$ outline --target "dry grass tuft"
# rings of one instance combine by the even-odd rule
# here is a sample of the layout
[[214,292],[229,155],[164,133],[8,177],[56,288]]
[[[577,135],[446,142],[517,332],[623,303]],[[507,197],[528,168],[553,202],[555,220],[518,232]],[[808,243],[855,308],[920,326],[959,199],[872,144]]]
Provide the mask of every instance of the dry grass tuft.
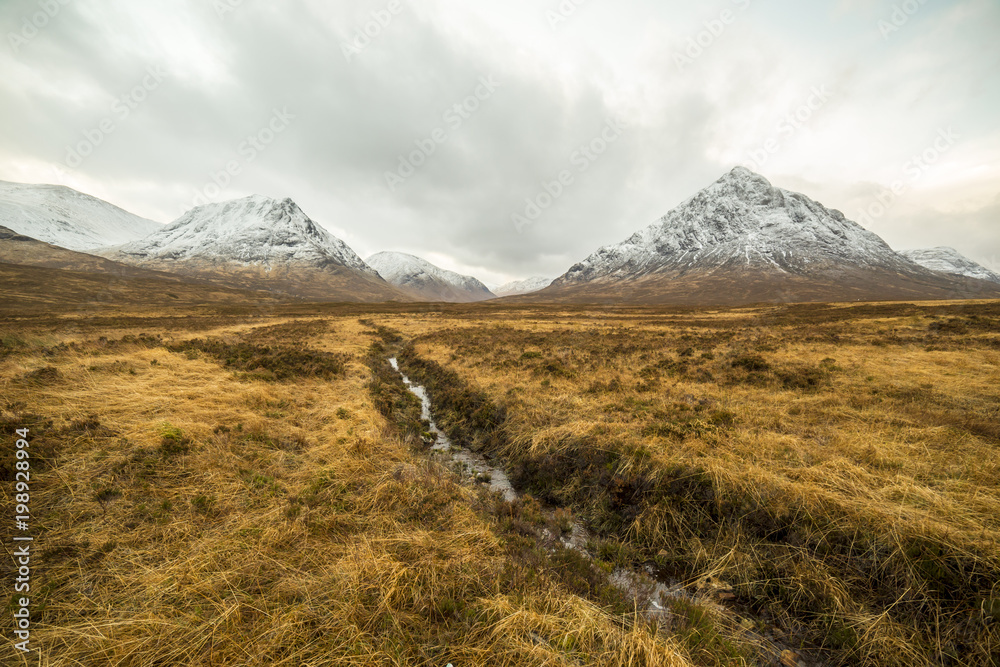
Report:
[[[679,645],[632,617],[601,607],[567,587],[545,555],[533,549],[543,572],[510,557],[509,536],[485,507],[492,502],[410,447],[413,439],[380,414],[368,359],[371,336],[355,315],[246,321],[244,314],[198,312],[185,319],[140,312],[104,320],[84,317],[51,330],[44,320],[24,322],[0,359],[0,430],[6,434],[25,425],[31,429],[33,526],[40,563],[32,579],[33,642],[47,665],[446,665],[691,665]],[[290,372],[278,383],[225,369],[214,354],[190,354],[181,342],[194,337],[270,349],[267,360],[298,349],[343,365],[337,373]],[[0,474],[6,482],[12,469],[3,457]],[[48,368],[42,381],[25,375]],[[9,581],[10,563],[5,560],[0,574]]]

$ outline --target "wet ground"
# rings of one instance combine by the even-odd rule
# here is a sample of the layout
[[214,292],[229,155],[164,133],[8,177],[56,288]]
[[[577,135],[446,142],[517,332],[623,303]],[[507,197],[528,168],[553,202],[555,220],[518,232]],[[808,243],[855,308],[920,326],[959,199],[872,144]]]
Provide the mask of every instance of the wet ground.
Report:
[[[692,584],[658,577],[655,568],[648,564],[643,567],[617,569],[610,576],[610,583],[628,595],[633,601],[637,610],[667,629],[671,626],[670,601],[682,600],[710,608],[717,613],[719,621],[729,627],[730,632],[741,635],[746,643],[756,645],[763,655],[771,657],[761,665],[779,665],[787,667],[804,667],[808,664],[798,654],[785,647],[772,636],[757,631],[758,625],[723,604],[736,598],[730,586],[719,580],[708,576]],[[397,358],[389,358],[392,368],[398,372],[407,388],[421,400],[421,418],[429,424],[429,431],[434,438],[430,455],[444,463],[464,480],[487,485],[510,502],[516,501],[520,496],[503,470],[492,465],[485,457],[466,448],[454,444],[436,424],[432,415],[432,403],[425,388],[412,382],[400,369]],[[576,521],[568,534],[556,536],[546,529],[542,530],[541,541],[554,547],[558,543],[567,548],[576,550],[588,558],[594,557],[586,550],[593,537],[583,524]]]

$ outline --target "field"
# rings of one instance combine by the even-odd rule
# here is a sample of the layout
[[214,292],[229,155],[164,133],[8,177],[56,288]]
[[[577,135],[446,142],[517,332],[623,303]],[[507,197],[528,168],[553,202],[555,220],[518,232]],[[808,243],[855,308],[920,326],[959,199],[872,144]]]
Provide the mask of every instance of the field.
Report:
[[[9,612],[4,615],[5,664],[86,665],[770,665],[1000,665],[1000,306],[997,302],[781,306],[724,310],[300,305],[95,312],[57,317],[38,312],[4,317],[0,330],[0,464],[6,517],[13,516],[14,432],[31,429],[32,643],[44,655],[15,660]],[[419,403],[387,363],[391,356],[411,379],[428,388],[437,422],[455,443],[486,454],[523,495],[511,504],[431,457]],[[664,612],[649,615],[617,576],[630,570],[651,572],[675,592],[658,600]],[[582,550],[558,540],[576,524],[587,531]],[[13,581],[12,561],[4,558],[3,581]]]

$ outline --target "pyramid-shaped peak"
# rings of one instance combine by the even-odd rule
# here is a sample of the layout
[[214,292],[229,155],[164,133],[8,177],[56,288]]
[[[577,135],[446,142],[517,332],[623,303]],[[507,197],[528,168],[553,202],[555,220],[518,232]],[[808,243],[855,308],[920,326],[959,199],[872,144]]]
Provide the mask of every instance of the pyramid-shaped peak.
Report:
[[241,198],[217,203],[212,203],[197,207],[192,211],[235,212],[265,214],[272,212],[296,212],[304,214],[295,202],[290,198],[278,199],[256,194]]
[[203,205],[190,210],[173,223],[169,227],[195,225],[202,227],[209,226],[219,229],[228,229],[232,231],[262,228],[274,231],[294,229],[301,233],[313,236],[321,233],[315,224],[297,204],[290,198],[277,199],[261,195],[252,195],[238,199]]
[[770,191],[773,187],[769,180],[763,176],[743,166],[736,166],[729,172],[722,177],[717,183],[755,192]]
[[602,248],[582,262],[571,268],[563,280],[583,282],[601,278],[644,275],[654,272],[681,272],[760,269],[788,274],[811,275],[822,267],[835,271],[847,266],[904,272],[915,267],[896,253],[881,238],[804,195],[774,187],[767,179],[744,167],[737,167],[650,226],[637,232],[622,243]]
[[236,262],[245,266],[252,265],[342,266],[372,275],[377,275],[345,243],[320,227],[290,198],[276,199],[260,195],[252,195],[240,199],[204,205],[191,210],[160,231],[131,244],[117,248],[122,255],[143,260],[195,260],[211,262]]

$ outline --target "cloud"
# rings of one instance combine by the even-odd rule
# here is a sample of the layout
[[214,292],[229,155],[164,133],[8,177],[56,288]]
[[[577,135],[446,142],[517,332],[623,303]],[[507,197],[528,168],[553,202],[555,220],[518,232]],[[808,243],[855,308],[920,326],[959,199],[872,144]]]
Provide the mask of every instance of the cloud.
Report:
[[[391,12],[389,0],[235,2],[221,15],[211,2],[72,0],[18,52],[0,49],[0,123],[0,179],[62,182],[158,220],[172,220],[234,160],[241,167],[225,188],[206,188],[217,200],[256,193],[295,198],[310,215],[365,255],[388,248],[435,256],[448,268],[471,267],[496,279],[558,274],[601,245],[621,240],[708,184],[776,135],[783,141],[760,171],[784,188],[799,185],[849,216],[945,123],[961,128],[965,144],[938,167],[948,186],[934,188],[932,179],[878,222],[878,233],[905,239],[915,230],[930,243],[989,247],[988,223],[1000,148],[992,139],[998,80],[1000,7],[985,0],[929,4],[888,41],[877,30],[881,9],[846,0],[829,9],[790,3],[720,2],[713,6],[676,2],[586,3],[553,28],[546,13],[559,5],[525,0],[489,5],[443,0],[400,4]],[[572,157],[615,117],[628,121],[628,129],[581,172]],[[533,223],[520,229],[511,220],[566,170],[574,180]],[[386,176],[440,128],[445,137],[404,182],[391,189]],[[122,119],[113,105],[140,85],[152,65],[167,71],[164,81]],[[790,136],[780,135],[780,124],[824,84],[832,97]],[[249,161],[239,147],[265,129],[276,109],[294,115],[287,127]],[[111,117],[114,129],[74,171],[65,167],[67,151]],[[13,33],[39,6],[31,0],[16,0],[0,5],[0,26]],[[446,113],[474,96],[484,76],[500,84],[455,126]],[[699,37],[706,46],[689,67],[678,68],[677,55]],[[960,211],[947,225],[935,225],[933,211]],[[372,34],[359,49],[344,49],[367,26]],[[723,10],[733,17],[718,32]]]

